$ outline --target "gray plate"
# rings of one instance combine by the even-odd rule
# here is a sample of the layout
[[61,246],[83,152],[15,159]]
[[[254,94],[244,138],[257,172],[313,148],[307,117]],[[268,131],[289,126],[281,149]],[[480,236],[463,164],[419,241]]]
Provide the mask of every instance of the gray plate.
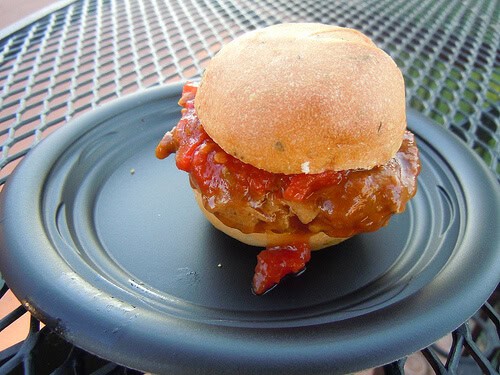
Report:
[[75,120],[52,135],[30,152],[9,179],[3,192],[0,219],[0,268],[6,282],[23,304],[35,315],[74,344],[100,356],[132,368],[155,372],[210,373],[344,373],[387,363],[429,345],[467,320],[489,297],[500,279],[499,225],[500,195],[497,183],[478,158],[449,133],[410,110],[407,123],[417,136],[423,165],[418,192],[403,214],[394,217],[388,226],[375,233],[357,236],[332,249],[314,253],[306,272],[299,277],[287,279],[273,291],[259,298],[250,292],[250,283],[259,249],[246,246],[213,229],[198,210],[186,174],[175,169],[173,157],[164,161],[155,160],[154,147],[165,131],[176,124],[181,113],[177,103],[182,86],[176,85],[146,91],[117,101]]

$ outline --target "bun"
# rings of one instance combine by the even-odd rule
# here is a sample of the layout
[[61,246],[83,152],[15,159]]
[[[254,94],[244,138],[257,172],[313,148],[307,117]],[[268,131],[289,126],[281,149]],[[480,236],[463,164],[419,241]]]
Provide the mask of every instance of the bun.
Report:
[[[212,213],[207,210],[204,206],[201,194],[198,190],[194,189],[193,190],[196,200],[202,212],[214,227],[239,241],[252,246],[265,247],[269,245],[290,244],[296,241],[303,241],[304,237],[302,236],[291,234],[265,233],[254,233],[246,234],[235,228],[231,228],[223,223]],[[318,250],[335,245],[347,239],[348,238],[339,238],[331,237],[322,232],[314,234],[307,239],[312,250]]]
[[367,37],[356,30],[320,24],[280,24],[248,33],[224,46],[207,66],[198,89],[195,105],[197,113],[206,131],[224,150],[242,161],[269,172],[290,174],[301,173],[319,173],[327,170],[368,169],[384,163],[395,155],[401,144],[406,124],[404,81],[401,73],[392,59]]

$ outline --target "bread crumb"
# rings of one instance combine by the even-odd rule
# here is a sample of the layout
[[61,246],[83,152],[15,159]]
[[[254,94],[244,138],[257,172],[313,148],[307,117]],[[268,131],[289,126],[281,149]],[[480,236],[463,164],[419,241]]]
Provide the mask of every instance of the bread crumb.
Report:
[[310,171],[310,163],[308,160],[307,162],[303,162],[301,165],[301,171],[306,174],[308,174]]

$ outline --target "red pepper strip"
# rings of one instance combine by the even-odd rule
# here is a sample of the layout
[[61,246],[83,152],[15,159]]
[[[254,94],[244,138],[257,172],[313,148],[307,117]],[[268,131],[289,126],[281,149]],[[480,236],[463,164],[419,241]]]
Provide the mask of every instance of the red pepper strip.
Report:
[[258,295],[263,294],[279,283],[282,278],[289,274],[294,274],[298,273],[304,269],[306,264],[311,259],[311,250],[309,244],[304,243],[289,244],[291,245],[269,247],[259,253],[257,257],[257,263],[253,280],[253,292]]

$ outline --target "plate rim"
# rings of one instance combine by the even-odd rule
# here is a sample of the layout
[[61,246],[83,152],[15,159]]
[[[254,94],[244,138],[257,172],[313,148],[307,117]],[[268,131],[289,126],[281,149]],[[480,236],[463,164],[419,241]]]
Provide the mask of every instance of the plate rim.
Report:
[[[16,296],[33,315],[77,346],[126,366],[152,371],[165,370],[165,366],[174,371],[194,370],[190,357],[202,358],[209,364],[224,363],[226,372],[234,372],[235,367],[228,364],[238,358],[242,361],[254,360],[255,370],[274,373],[291,365],[298,369],[304,364],[298,359],[303,358],[304,344],[300,348],[286,347],[287,356],[277,358],[260,344],[263,336],[276,347],[280,342],[278,334],[288,338],[307,334],[304,328],[258,328],[262,331],[257,335],[250,329],[232,327],[229,332],[223,332],[229,327],[190,321],[186,323],[175,319],[176,330],[161,324],[167,318],[151,311],[141,311],[142,320],[138,319],[140,306],[132,306],[103,294],[93,285],[69,269],[68,265],[56,259],[50,264],[25,254],[26,260],[31,266],[30,280],[44,281],[35,285],[14,271],[15,259],[3,247],[0,251],[0,266],[3,277]],[[145,90],[118,99],[72,120],[43,140],[26,155],[8,179],[1,193],[0,218],[0,241],[5,247],[16,246],[22,249],[30,249],[37,246],[50,248],[51,244],[44,231],[43,216],[19,218],[24,227],[31,228],[30,233],[21,239],[12,237],[14,228],[8,215],[27,207],[40,207],[39,199],[43,186],[25,186],[22,181],[34,174],[43,182],[51,172],[44,167],[58,156],[62,146],[72,142],[76,136],[98,126],[109,118],[110,114],[137,107],[158,100],[178,97],[183,86],[181,82]],[[451,144],[452,154],[442,160],[467,165],[467,170],[460,173],[451,168],[458,182],[466,188],[463,192],[469,207],[476,214],[492,213],[498,224],[499,210],[494,210],[495,205],[482,200],[480,205],[471,207],[470,203],[477,200],[472,191],[487,185],[492,198],[500,203],[500,192],[493,174],[476,155],[457,136],[414,110],[408,108],[407,117],[427,124],[426,133],[415,130],[416,134],[441,155],[432,139],[439,139]],[[329,371],[319,353],[330,352],[329,360],[334,372],[347,370],[341,362],[342,357],[359,355],[359,342],[350,337],[349,327],[332,322],[321,324],[321,330],[315,338],[308,334],[307,351],[311,362],[320,371]],[[397,321],[379,321],[379,317],[371,313],[352,319],[351,324],[360,324],[386,332],[383,342],[372,341],[369,361],[375,366],[390,360],[383,352],[389,347],[403,356],[415,352],[401,349],[398,333],[401,329],[416,341],[423,342],[425,330],[432,329],[436,340],[441,338],[440,319],[436,319],[423,329],[418,330],[408,319]],[[58,286],[68,290],[67,295],[77,283],[79,290],[68,297],[70,311],[85,309],[98,301],[102,305],[111,306],[107,319],[98,323],[94,334],[89,334],[88,327],[80,323],[61,322],[52,308],[61,304],[54,295],[44,306],[37,305],[35,296],[54,286],[53,281],[58,280]],[[152,348],[138,348],[142,360],[134,364],[118,350],[120,340],[133,339],[145,343],[159,340],[167,335],[195,341],[192,327],[214,333],[211,341],[192,346],[180,354],[172,341],[161,350],[170,349],[178,362],[167,364],[158,363],[158,359],[151,356]],[[472,296],[475,303],[463,306],[456,293],[434,308],[437,314],[453,318],[454,329],[464,322],[462,315],[472,316],[494,290],[500,278],[500,270],[491,263],[482,262],[482,269],[489,269],[489,279],[478,278],[472,281],[474,290],[490,291]],[[454,266],[436,275],[433,294],[427,285],[416,293],[383,309],[385,314],[401,316],[412,311],[426,311],[425,304],[432,302],[435,294],[447,292],[458,282],[455,272],[464,259],[456,259],[445,267]],[[113,319],[133,321],[135,329],[121,327],[113,345],[101,342],[96,332],[110,334],[110,323]],[[459,246],[467,249],[472,248],[484,230],[462,238]],[[329,335],[337,338],[344,338],[341,356],[333,352],[337,341],[325,346],[324,338]],[[251,349],[248,353],[240,353],[231,342],[242,342]],[[450,306],[460,306],[467,314],[450,314]],[[292,353],[298,361],[283,363],[284,357],[289,360]],[[153,332],[150,328],[152,324],[161,327]],[[45,175],[36,174],[40,170],[46,171]],[[498,233],[495,242],[500,243]],[[320,343],[322,348],[315,352]],[[500,261],[498,253],[495,258]]]

